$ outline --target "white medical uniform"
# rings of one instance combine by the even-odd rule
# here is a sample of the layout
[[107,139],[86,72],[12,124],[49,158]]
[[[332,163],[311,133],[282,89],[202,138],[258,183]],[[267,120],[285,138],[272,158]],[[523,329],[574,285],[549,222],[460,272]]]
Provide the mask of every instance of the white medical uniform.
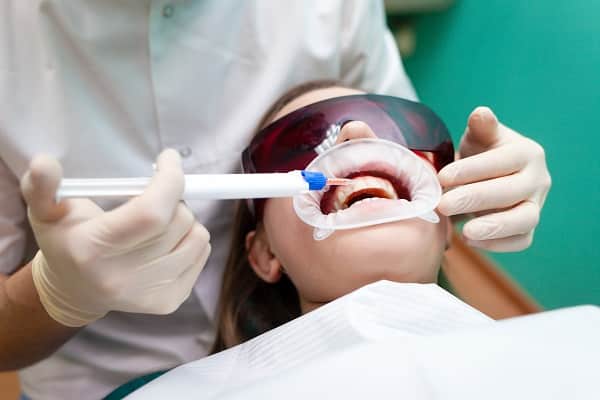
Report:
[[[237,169],[240,155],[262,114],[281,93],[293,85],[316,79],[337,79],[363,90],[414,98],[415,94],[403,68],[393,39],[385,24],[382,2],[367,0],[238,1],[234,0],[97,0],[75,1],[47,0],[5,0],[0,3],[0,272],[10,274],[30,258],[34,246],[27,232],[25,208],[17,184],[34,153],[50,153],[61,161],[66,177],[118,177],[151,175],[153,161],[162,148],[173,147],[181,152],[185,173],[224,173]],[[100,398],[128,379],[202,357],[209,350],[214,334],[215,308],[227,249],[232,202],[197,202],[189,204],[198,219],[211,232],[213,252],[190,298],[174,314],[162,317],[113,312],[82,330],[52,356],[19,372],[24,392],[35,399]]]

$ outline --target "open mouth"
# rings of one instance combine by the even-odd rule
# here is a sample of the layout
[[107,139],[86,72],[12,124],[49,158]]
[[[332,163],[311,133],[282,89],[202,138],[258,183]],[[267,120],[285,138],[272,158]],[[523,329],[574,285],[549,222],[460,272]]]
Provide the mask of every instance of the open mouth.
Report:
[[324,193],[320,203],[321,213],[328,214],[349,208],[367,199],[371,199],[375,198],[396,200],[400,199],[411,200],[411,194],[410,189],[406,182],[402,177],[394,175],[383,170],[365,168],[358,171],[355,171],[340,177],[351,179],[353,182],[348,185],[335,187]]

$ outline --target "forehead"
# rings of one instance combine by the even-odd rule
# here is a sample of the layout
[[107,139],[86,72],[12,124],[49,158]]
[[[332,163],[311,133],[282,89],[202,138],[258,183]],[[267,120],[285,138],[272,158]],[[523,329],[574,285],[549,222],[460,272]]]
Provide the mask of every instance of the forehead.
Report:
[[321,88],[307,92],[295,98],[284,106],[281,110],[278,111],[268,123],[276,120],[300,108],[319,101],[342,96],[358,94],[362,94],[365,92],[355,89],[340,87],[329,87],[327,88]]

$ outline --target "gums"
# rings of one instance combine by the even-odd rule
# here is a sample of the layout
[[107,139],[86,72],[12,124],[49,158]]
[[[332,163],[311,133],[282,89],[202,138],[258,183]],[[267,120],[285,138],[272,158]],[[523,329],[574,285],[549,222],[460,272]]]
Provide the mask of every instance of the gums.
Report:
[[[409,187],[401,177],[394,176],[382,171],[376,170],[363,170],[359,171],[355,171],[343,177],[345,178],[352,179],[359,177],[368,176],[376,177],[388,180],[392,185],[399,199],[411,200],[411,196]],[[353,194],[346,200],[345,204],[349,206],[363,199],[376,197],[383,198],[389,198],[381,189],[367,189],[360,190]],[[333,207],[333,201],[337,188],[332,188],[324,193],[320,203],[320,209],[323,214],[329,214],[336,211]]]

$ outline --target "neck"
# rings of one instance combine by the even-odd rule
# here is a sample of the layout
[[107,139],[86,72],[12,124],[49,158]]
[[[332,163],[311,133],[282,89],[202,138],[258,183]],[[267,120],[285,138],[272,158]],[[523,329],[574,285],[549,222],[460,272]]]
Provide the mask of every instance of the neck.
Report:
[[322,302],[315,302],[309,301],[305,299],[302,297],[300,297],[300,306],[302,315],[303,315],[316,309],[325,304],[327,303]]

